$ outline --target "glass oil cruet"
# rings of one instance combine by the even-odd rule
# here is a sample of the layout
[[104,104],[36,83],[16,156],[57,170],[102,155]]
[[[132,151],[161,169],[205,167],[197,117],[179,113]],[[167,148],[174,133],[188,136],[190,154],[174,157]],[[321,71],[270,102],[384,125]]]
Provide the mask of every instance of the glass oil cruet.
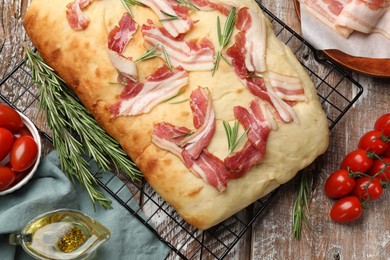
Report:
[[110,231],[101,224],[87,215],[79,211],[70,209],[60,209],[43,214],[33,219],[19,232],[11,234],[9,238],[10,245],[21,245],[28,254],[37,259],[89,259],[93,254],[100,245],[109,239],[110,235]]

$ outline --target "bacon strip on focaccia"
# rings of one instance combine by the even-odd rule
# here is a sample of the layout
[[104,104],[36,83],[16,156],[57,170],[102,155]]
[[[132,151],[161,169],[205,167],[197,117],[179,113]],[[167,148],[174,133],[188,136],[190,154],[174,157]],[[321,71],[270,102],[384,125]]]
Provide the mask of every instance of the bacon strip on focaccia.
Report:
[[257,99],[250,101],[249,110],[241,106],[236,106],[234,109],[234,114],[235,116],[247,132],[248,141],[241,150],[232,154],[225,158],[224,163],[231,173],[231,178],[237,178],[241,177],[264,158],[266,151],[266,143],[269,134],[272,129],[273,123],[268,121],[272,116],[272,115],[268,108]]
[[262,72],[266,71],[265,57],[266,47],[266,32],[265,21],[261,19],[252,11],[248,8],[242,8],[237,12],[237,17],[236,28],[241,31],[243,35],[241,37],[245,38],[244,43],[245,41],[245,64],[248,71],[253,72]]
[[131,81],[126,82],[128,85],[121,94],[121,99],[115,105],[111,106],[111,110],[114,116],[128,116],[137,115],[149,112],[154,107],[165,100],[175,95],[182,88],[188,84],[188,73],[180,67],[176,68],[171,71],[166,65],[156,70],[153,74],[146,78],[145,82],[141,83],[131,83]]
[[78,31],[83,30],[87,27],[89,23],[89,19],[82,10],[83,9],[87,7],[93,0],[76,0],[72,3],[69,3],[66,7],[66,14],[67,20],[72,29]]
[[190,97],[192,105],[191,106],[194,116],[194,121],[198,128],[195,133],[188,129],[183,127],[178,127],[165,122],[155,125],[152,136],[152,142],[162,149],[169,151],[176,155],[184,162],[186,166],[192,173],[201,178],[221,192],[225,190],[227,185],[229,173],[226,168],[223,161],[210,153],[205,149],[208,145],[214,133],[215,127],[215,117],[209,91],[204,88],[199,88],[193,91]]
[[239,32],[235,38],[235,43],[227,50],[227,54],[230,59],[236,73],[239,78],[240,78],[244,85],[246,85],[250,92],[256,96],[266,101],[273,106],[276,110],[280,119],[285,122],[291,122],[297,119],[296,115],[294,111],[291,106],[290,106],[280,98],[272,88],[266,86],[262,77],[255,74],[254,75],[247,69],[245,61],[246,53],[246,38],[244,32]]
[[126,57],[121,54],[125,49],[128,44],[132,38],[137,29],[138,25],[132,18],[129,13],[124,13],[117,26],[116,26],[109,32],[108,37],[108,54],[111,61],[113,65],[123,76],[132,80],[133,81],[138,81],[138,73],[137,68],[135,63],[131,57]]
[[216,125],[215,121],[216,121],[214,109],[210,93],[208,89],[199,87],[191,93],[190,100],[191,107],[194,117],[194,124],[197,129],[194,133],[184,138],[179,144],[182,147],[184,147],[185,152],[189,154],[193,159],[197,159],[202,152],[209,144],[214,134]]
[[219,2],[219,3],[209,0],[190,0],[190,2],[196,6],[198,8],[203,11],[212,11],[217,10],[223,14],[227,16],[228,16],[231,10],[235,5],[232,3],[228,1],[224,1],[228,3],[223,3]]
[[175,39],[168,34],[164,28],[158,28],[150,21],[148,25],[144,24],[142,27],[142,31],[145,41],[146,47],[151,48],[158,46],[157,51],[164,57],[163,45],[168,57],[173,66],[181,66],[188,71],[194,71],[211,70],[213,66],[215,52],[212,43],[206,38],[201,39],[199,42],[186,42],[182,40]]
[[175,38],[182,34],[186,33],[192,28],[194,23],[189,15],[189,9],[184,5],[179,4],[176,0],[139,0],[143,5],[150,7],[159,18],[162,23],[164,27],[171,36]]

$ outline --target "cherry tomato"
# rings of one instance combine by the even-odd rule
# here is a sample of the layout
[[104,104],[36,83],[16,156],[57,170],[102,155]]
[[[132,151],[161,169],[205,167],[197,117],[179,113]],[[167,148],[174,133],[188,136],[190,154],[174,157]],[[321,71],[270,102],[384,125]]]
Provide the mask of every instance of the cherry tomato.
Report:
[[355,185],[355,179],[349,176],[349,174],[347,170],[340,170],[333,172],[327,179],[324,189],[325,189],[325,194],[330,198],[339,198],[343,197],[347,195],[354,189]]
[[38,147],[35,141],[32,137],[28,136],[24,136],[17,138],[11,149],[10,156],[10,160],[12,168],[15,172],[22,172],[26,170],[32,166],[37,158],[38,154]]
[[353,196],[349,196],[342,198],[335,203],[332,208],[330,212],[330,216],[333,221],[338,222],[351,222],[357,219],[361,216],[362,212],[362,207],[361,203],[357,197]]
[[369,158],[367,155],[366,151],[361,149],[358,149],[353,151],[346,155],[346,156],[342,162],[341,167],[341,169],[345,169],[348,170],[348,169],[353,172],[365,172],[370,168],[373,163],[373,159]]
[[19,130],[14,132],[14,136],[18,137],[27,135],[32,136],[32,134],[29,129],[25,126]]
[[389,148],[390,144],[389,142],[385,142],[381,130],[372,130],[363,135],[359,141],[358,146],[359,149],[365,150],[368,152],[372,152],[378,155],[380,155],[386,151]]
[[3,128],[0,128],[0,161],[1,161],[7,156],[11,149],[12,145],[14,141],[14,137],[12,133],[7,129]]
[[383,134],[386,136],[390,136],[390,113],[388,113],[383,115],[377,119],[374,125],[374,129],[383,131]]
[[0,166],[0,191],[4,190],[10,187],[10,185],[14,182],[16,175],[10,168],[4,166]]
[[21,117],[15,110],[8,106],[1,104],[0,105],[0,127],[2,127],[6,128],[11,131],[16,131],[22,128],[24,124]]
[[390,146],[382,155],[383,157],[390,158]]
[[367,173],[372,176],[377,175],[375,174],[379,173],[376,177],[380,179],[381,181],[386,182],[390,181],[390,158],[382,158],[375,160],[373,164]]
[[381,185],[380,180],[376,178],[364,177],[363,177],[356,180],[356,184],[354,189],[351,194],[362,200],[368,200],[366,199],[373,200],[378,199],[382,194],[383,193],[383,189]]

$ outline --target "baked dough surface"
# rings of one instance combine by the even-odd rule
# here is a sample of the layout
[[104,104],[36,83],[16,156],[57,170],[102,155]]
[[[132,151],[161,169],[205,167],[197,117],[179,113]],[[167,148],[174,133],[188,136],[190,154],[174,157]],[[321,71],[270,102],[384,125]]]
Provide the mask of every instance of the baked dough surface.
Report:
[[[285,75],[298,76],[304,87],[307,101],[298,103],[293,107],[299,119],[299,123],[278,124],[280,129],[272,131],[268,137],[266,155],[262,162],[253,168],[241,178],[229,181],[227,189],[221,193],[188,170],[179,158],[167,151],[161,149],[151,143],[151,134],[155,123],[165,122],[193,129],[192,113],[188,102],[173,105],[167,102],[159,105],[150,112],[139,116],[112,118],[108,106],[116,102],[122,89],[121,85],[113,85],[117,78],[117,71],[111,64],[107,51],[107,42],[108,32],[116,25],[126,10],[120,0],[96,0],[83,11],[90,19],[90,25],[83,31],[73,31],[66,20],[66,5],[73,0],[33,0],[24,19],[24,25],[29,36],[43,58],[65,81],[106,131],[118,141],[126,152],[137,164],[150,184],[166,201],[172,205],[187,222],[201,229],[206,229],[222,221],[293,178],[297,172],[312,163],[314,159],[325,151],[328,145],[328,122],[319,102],[315,88],[301,65],[290,50],[276,38],[269,22],[267,20],[267,41],[266,64],[268,69]],[[189,85],[185,93],[175,99],[179,101],[188,98],[192,90],[200,86],[209,88],[216,113],[217,125],[215,134],[208,148],[210,152],[222,159],[227,156],[227,140],[222,121],[234,121],[233,106],[240,105],[246,107],[254,97],[239,80],[230,66],[223,61],[213,78],[210,71],[190,72]],[[216,17],[220,16],[222,25],[227,17],[216,11],[193,13],[193,20],[199,20],[191,32],[186,35],[186,39],[208,37],[218,49]],[[126,48],[124,55],[136,58],[142,56],[146,50],[139,28],[133,39]],[[139,77],[141,81],[165,63],[160,57],[137,63]],[[158,19],[149,8],[132,7],[139,27],[150,18],[159,24]],[[264,15],[254,0],[234,0],[230,1],[240,7],[250,7],[264,20]]]

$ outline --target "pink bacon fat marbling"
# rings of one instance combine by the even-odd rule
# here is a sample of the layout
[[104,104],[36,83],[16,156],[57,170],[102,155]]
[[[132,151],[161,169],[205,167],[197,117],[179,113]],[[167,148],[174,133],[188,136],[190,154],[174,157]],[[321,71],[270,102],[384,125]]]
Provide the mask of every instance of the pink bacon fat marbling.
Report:
[[[176,68],[171,71],[168,67],[164,65],[155,71],[153,74],[146,78],[144,82],[140,83],[134,83],[126,82],[130,84],[122,93],[119,101],[110,108],[114,116],[132,116],[147,113],[158,104],[167,99],[175,95],[182,88],[188,84],[188,73],[181,68]],[[138,89],[135,95],[134,93],[134,89]],[[125,91],[131,90],[130,94]]]
[[[189,10],[186,6],[178,4],[175,0],[139,0],[139,2],[152,9],[154,12],[162,22],[162,24],[167,31],[172,37],[176,38],[181,34],[185,34],[192,28],[194,23],[189,16]],[[174,19],[169,19],[172,17],[177,17]]]
[[158,46],[157,51],[161,54],[161,58],[165,56],[162,47],[163,45],[173,66],[180,66],[189,71],[200,71],[211,70],[213,67],[215,50],[211,42],[206,38],[201,39],[199,42],[178,40],[169,35],[164,28],[159,28],[154,25],[150,20],[148,25],[144,24],[142,27],[142,32],[145,40],[145,44],[148,49]]
[[76,0],[72,3],[69,3],[66,7],[66,16],[68,23],[73,30],[78,31],[83,30],[88,27],[89,23],[89,19],[82,10],[86,8],[93,0]]

